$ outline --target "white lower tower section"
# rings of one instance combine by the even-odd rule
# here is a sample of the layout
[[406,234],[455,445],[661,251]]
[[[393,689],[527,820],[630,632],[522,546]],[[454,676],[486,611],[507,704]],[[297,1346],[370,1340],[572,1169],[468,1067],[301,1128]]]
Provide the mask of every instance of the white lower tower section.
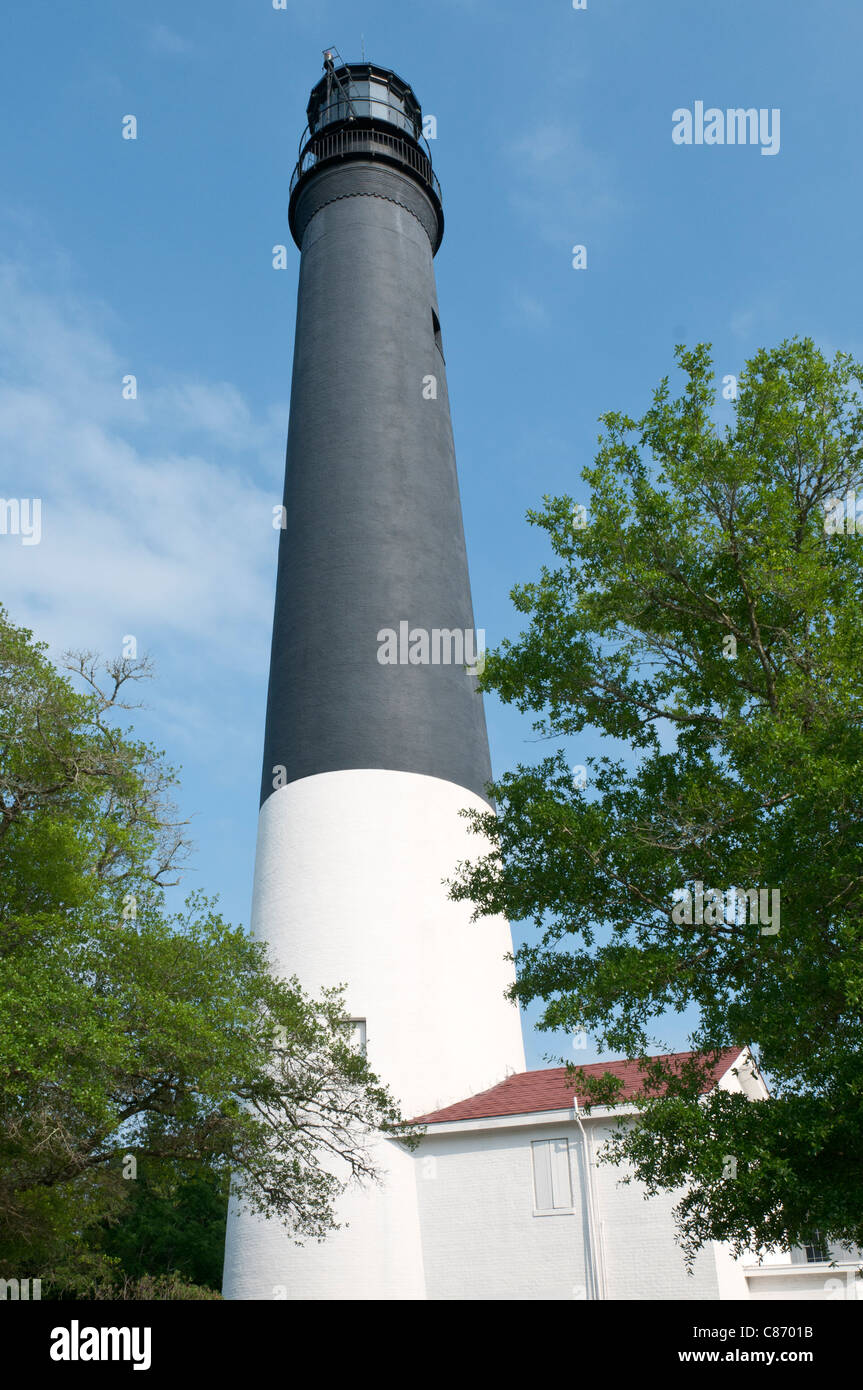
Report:
[[[426,1113],[487,1088],[525,1066],[519,1013],[503,994],[513,980],[510,928],[503,918],[470,921],[471,904],[450,902],[443,880],[453,878],[458,862],[481,856],[485,846],[458,814],[461,808],[488,809],[487,803],[465,788],[430,776],[383,770],[346,770],[307,777],[277,790],[264,803],[260,812],[252,912],[252,934],[268,943],[276,972],[296,976],[309,992],[345,982],[348,1015],[366,1020],[369,1064],[400,1100],[405,1117]],[[223,1294],[230,1299],[404,1299],[425,1297],[414,1158],[395,1142],[381,1140],[378,1161],[386,1175],[382,1186],[346,1192],[336,1216],[346,1226],[323,1242],[297,1247],[279,1223],[229,1212]]]

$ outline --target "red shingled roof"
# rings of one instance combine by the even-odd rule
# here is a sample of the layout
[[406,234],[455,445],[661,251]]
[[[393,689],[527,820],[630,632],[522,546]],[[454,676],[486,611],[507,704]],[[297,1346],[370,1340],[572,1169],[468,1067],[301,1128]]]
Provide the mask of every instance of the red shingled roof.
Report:
[[[574,1091],[572,1083],[567,1081],[567,1068],[559,1067],[516,1073],[488,1090],[439,1110],[417,1117],[413,1123],[433,1124],[453,1121],[522,1114],[572,1108]],[[582,1069],[587,1076],[599,1076],[608,1071],[623,1080],[623,1088],[618,1097],[619,1103],[628,1100],[640,1089],[644,1074],[637,1062],[620,1060],[583,1065]],[[724,1075],[743,1049],[736,1048],[724,1051],[709,1074],[710,1079],[703,1089],[708,1091]],[[696,1054],[690,1052],[663,1055],[678,1066]],[[585,1098],[579,1095],[579,1105],[585,1105]]]

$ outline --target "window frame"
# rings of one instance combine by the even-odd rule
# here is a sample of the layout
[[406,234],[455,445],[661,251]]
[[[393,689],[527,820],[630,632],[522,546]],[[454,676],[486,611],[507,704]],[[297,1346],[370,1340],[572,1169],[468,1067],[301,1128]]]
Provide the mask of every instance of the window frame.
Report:
[[[532,1216],[537,1218],[551,1216],[574,1215],[576,1210],[575,1202],[576,1192],[573,1176],[572,1156],[574,1151],[568,1135],[555,1135],[548,1138],[530,1141],[531,1159]],[[546,1149],[548,1156],[548,1172],[549,1194],[553,1202],[555,1182],[554,1162],[552,1145],[565,1145],[565,1166],[569,1195],[569,1204],[558,1206],[540,1206],[537,1158],[537,1151],[541,1148]]]

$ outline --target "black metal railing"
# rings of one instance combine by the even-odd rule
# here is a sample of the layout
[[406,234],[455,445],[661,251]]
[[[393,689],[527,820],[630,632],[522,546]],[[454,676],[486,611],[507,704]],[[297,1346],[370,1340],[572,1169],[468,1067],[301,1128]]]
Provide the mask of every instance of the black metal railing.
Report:
[[365,127],[359,129],[347,127],[335,132],[313,136],[301,155],[291,177],[290,186],[291,195],[302,176],[324,162],[351,154],[363,153],[373,157],[377,154],[408,167],[433,190],[439,202],[442,201],[440,185],[427,155],[410,142],[382,131]]

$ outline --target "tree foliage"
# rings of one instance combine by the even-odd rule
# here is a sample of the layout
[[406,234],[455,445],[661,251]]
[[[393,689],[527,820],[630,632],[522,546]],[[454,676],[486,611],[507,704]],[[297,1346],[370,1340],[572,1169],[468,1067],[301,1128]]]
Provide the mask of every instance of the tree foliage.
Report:
[[132,683],[149,674],[147,662],[114,661],[104,689],[91,653],[66,661],[76,683],[49,662],[44,647],[0,614],[0,1275],[53,1277],[58,1287],[88,1289],[111,1280],[119,1265],[127,1279],[200,1274],[188,1260],[170,1268],[149,1268],[121,1259],[123,1239],[104,1240],[105,1227],[143,1216],[143,1194],[132,1202],[136,1181],[147,1183],[152,1217],[159,1191],[169,1206],[190,1196],[184,1182],[224,1182],[229,1171],[242,1204],[282,1221],[295,1239],[320,1238],[333,1226],[333,1200],[345,1180],[375,1180],[369,1138],[401,1124],[393,1099],[348,1044],[340,990],[310,999],[296,982],[272,975],[264,946],[222,919],[213,900],[195,892],[180,911],[168,911],[165,889],[175,883],[189,845],[169,798],[176,777],[159,752],[115,724]]
[[[678,1212],[687,1249],[718,1238],[740,1249],[823,1239],[863,1244],[863,951],[863,730],[863,536],[828,529],[856,487],[863,499],[863,418],[860,365],[843,353],[828,362],[809,340],[794,339],[754,355],[741,378],[730,425],[719,427],[709,345],[675,351],[685,381],[678,397],[664,378],[642,417],[606,413],[594,462],[581,475],[591,488],[590,519],[583,526],[572,497],[549,498],[529,519],[548,533],[556,564],[512,592],[528,630],[487,657],[481,687],[538,716],[535,728],[560,746],[535,767],[519,766],[492,787],[499,813],[471,817],[496,846],[476,867],[463,866],[453,896],[472,899],[478,911],[533,921],[536,934],[517,954],[517,997],[544,1002],[541,1027],[591,1030],[601,1049],[644,1059],[664,1042],[655,1035],[661,1014],[698,1007],[692,1042],[701,1059],[681,1083],[660,1064],[640,1122],[617,1133],[611,1157],[630,1161],[649,1190],[689,1186]],[[771,1099],[755,1104],[725,1092],[695,1100],[718,1051],[748,1042],[771,1083]],[[728,905],[731,888],[780,890],[778,933]],[[580,757],[580,741],[591,729],[629,746],[629,756]],[[685,889],[713,904],[701,920],[675,921],[674,901]],[[564,751],[590,771],[586,786],[574,778]],[[593,1094],[608,1099],[615,1089],[608,1079]],[[729,1155],[736,1161],[736,1178],[723,1177]]]

